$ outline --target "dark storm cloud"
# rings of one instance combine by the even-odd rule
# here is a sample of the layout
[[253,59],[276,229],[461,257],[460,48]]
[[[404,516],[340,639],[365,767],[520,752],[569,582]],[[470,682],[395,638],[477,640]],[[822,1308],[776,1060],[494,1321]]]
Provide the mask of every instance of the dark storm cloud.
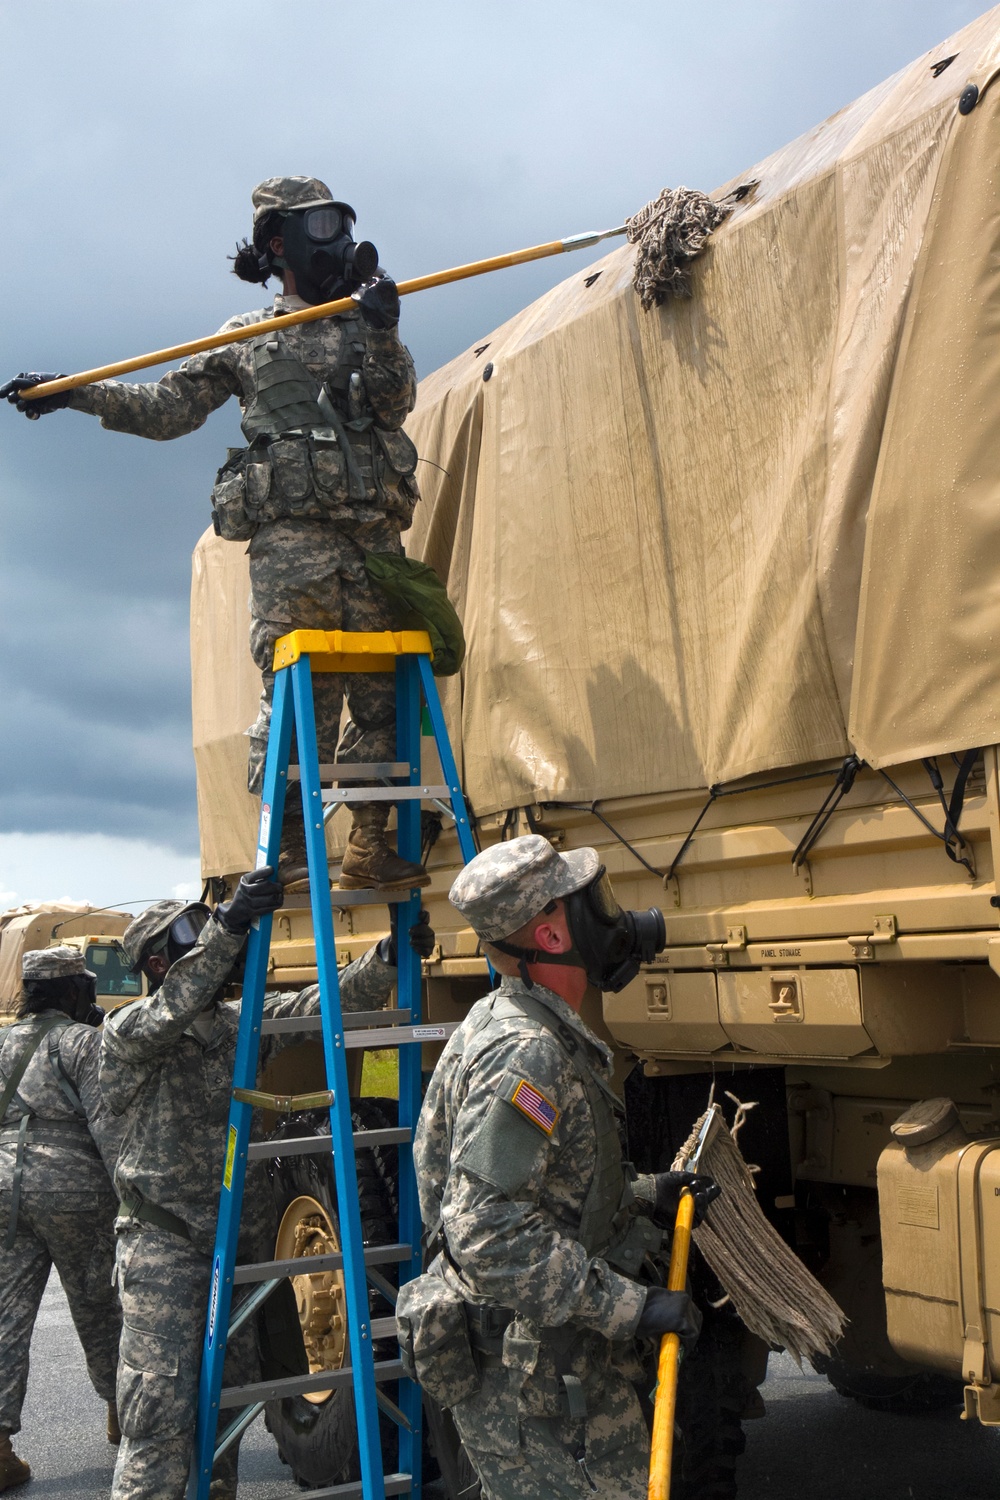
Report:
[[[0,5],[3,163],[0,191],[8,286],[3,308],[0,377],[23,368],[74,370],[202,334],[260,297],[228,274],[225,256],[249,227],[249,188],[274,172],[315,172],[359,209],[359,230],[379,244],[385,266],[401,277],[621,220],[669,182],[712,188],[826,116],[978,14],[978,4],[924,0],[781,0],[754,8],[729,0],[708,7],[571,0],[406,4],[392,0],[379,9],[255,0],[129,4],[119,0],[48,0],[44,6]],[[163,445],[103,432],[92,418],[62,412],[33,423],[0,411],[0,688],[4,703],[2,829],[125,833],[192,850],[195,840],[187,636],[189,554],[207,520],[211,477],[227,445],[239,442],[234,406],[190,438]],[[536,265],[417,297],[405,306],[403,333],[426,374],[587,260]]]

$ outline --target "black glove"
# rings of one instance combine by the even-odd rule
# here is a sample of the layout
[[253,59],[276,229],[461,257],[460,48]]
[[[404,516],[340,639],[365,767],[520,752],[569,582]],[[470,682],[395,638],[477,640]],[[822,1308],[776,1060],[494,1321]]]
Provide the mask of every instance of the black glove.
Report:
[[274,869],[268,865],[242,875],[231,901],[219,904],[215,909],[215,917],[226,930],[235,935],[246,935],[255,920],[282,907],[284,896],[284,887],[275,877]]
[[67,407],[72,393],[68,391],[38,399],[24,400],[19,398],[19,393],[23,390],[47,382],[63,378],[60,374],[55,373],[23,372],[0,386],[0,398],[5,398],[30,419],[36,419],[40,416]]
[[382,277],[365,288],[358,304],[362,317],[371,328],[382,330],[389,330],[397,327],[400,316],[400,300],[395,281],[388,277]]
[[[426,909],[421,909],[418,921],[410,927],[408,935],[410,947],[422,959],[430,959],[436,940],[435,934],[429,923],[429,915]],[[398,903],[392,903],[390,907],[390,934],[379,943],[379,954],[383,962],[392,967],[398,967]]]
[[653,1207],[654,1215],[668,1222],[671,1228],[675,1220],[682,1188],[687,1187],[691,1189],[695,1211],[694,1221],[696,1225],[702,1222],[711,1203],[721,1194],[722,1190],[710,1176],[681,1171],[656,1174],[654,1179],[656,1194]]
[[702,1315],[687,1292],[673,1291],[657,1286],[651,1286],[648,1290],[645,1304],[636,1329],[636,1337],[661,1337],[669,1332],[678,1334],[685,1352],[690,1352],[697,1342],[703,1320]]

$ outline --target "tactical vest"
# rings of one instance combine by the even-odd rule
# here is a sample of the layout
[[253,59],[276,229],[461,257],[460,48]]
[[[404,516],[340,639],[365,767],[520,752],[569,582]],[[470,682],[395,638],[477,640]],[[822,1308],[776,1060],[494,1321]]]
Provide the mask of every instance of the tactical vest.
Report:
[[367,346],[360,317],[341,318],[343,336],[336,366],[323,384],[316,380],[278,332],[252,341],[254,389],[240,423],[249,447],[232,450],[218,474],[212,495],[213,523],[217,534],[228,540],[249,540],[261,524],[290,518],[361,524],[389,515],[399,519],[402,530],[409,525],[418,494],[415,478],[416,450],[404,432],[379,427],[366,395],[362,369]]
[[[32,1143],[59,1145],[72,1140],[77,1148],[83,1146],[97,1156],[97,1148],[90,1135],[82,1102],[63,1070],[58,1053],[58,1033],[71,1023],[68,1017],[47,1017],[41,1020],[34,1016],[11,1025],[0,1047],[0,1058],[7,1044],[25,1025],[37,1025],[37,1031],[25,1047],[0,1090],[0,1140],[9,1135],[15,1141],[15,1158],[11,1184],[11,1202],[4,1248],[12,1249],[16,1234],[22,1184],[25,1146]],[[52,1076],[75,1118],[68,1120],[37,1115],[19,1094],[18,1089],[30,1063],[43,1042],[47,1042],[47,1059]],[[21,1112],[20,1121],[8,1125],[5,1120],[11,1103],[16,1103]]]

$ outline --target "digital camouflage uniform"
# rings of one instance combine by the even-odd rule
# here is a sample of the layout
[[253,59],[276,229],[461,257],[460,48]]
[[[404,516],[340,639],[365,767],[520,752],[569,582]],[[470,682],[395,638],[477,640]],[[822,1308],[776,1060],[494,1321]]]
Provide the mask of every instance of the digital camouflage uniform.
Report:
[[[400,532],[410,525],[417,488],[411,479],[405,486],[365,483],[363,497],[326,507],[321,518],[262,519],[250,541],[251,615],[250,648],[264,679],[258,719],[250,729],[248,786],[255,794],[261,791],[271,704],[273,647],[279,637],[297,628],[380,632],[392,626],[392,611],[381,591],[369,582],[363,566],[363,552],[401,553]],[[211,412],[235,394],[246,414],[259,386],[255,350],[266,338],[236,343],[196,355],[154,383],[102,382],[73,391],[71,407],[97,415],[105,428],[158,440],[177,438],[200,427]],[[369,328],[357,315],[345,314],[284,329],[280,343],[318,383],[326,380],[341,360],[345,338],[365,347],[359,357],[365,407],[380,428],[391,434],[400,429],[416,398],[416,380],[412,359],[394,331]],[[316,674],[314,689],[319,760],[394,761],[396,756],[394,685],[392,674]],[[290,864],[306,862],[298,800],[289,798],[282,858]],[[277,295],[272,307],[235,316],[222,326],[226,331],[309,306],[300,297]],[[389,805],[364,803],[355,821],[384,829]],[[366,444],[368,480],[373,463],[370,434],[348,432],[352,449]],[[352,718],[337,749],[345,690]]]
[[[587,1472],[602,1493],[633,1497],[645,1495],[649,1451],[648,1436],[631,1380],[639,1375],[631,1341],[646,1299],[646,1289],[597,1255],[582,1224],[598,1165],[597,1130],[614,1130],[613,1106],[595,1121],[594,1101],[580,1077],[579,1055],[610,1091],[611,1054],[560,996],[536,984],[530,991],[520,979],[504,978],[498,992],[476,1004],[449,1042],[431,1080],[419,1122],[415,1152],[422,1216],[428,1229],[440,1218],[447,1249],[435,1270],[470,1303],[488,1308],[518,1310],[493,1353],[479,1340],[481,1388],[451,1408],[456,1427],[488,1494],[505,1497],[580,1496],[593,1493]],[[615,1182],[609,1172],[603,1191],[619,1204],[631,1196],[618,1149]],[[536,1019],[539,1006],[552,1015],[552,1028]],[[536,1014],[519,1013],[526,1002]]]
[[[51,1009],[29,1015],[5,1029],[0,1047],[0,1093],[39,1031],[51,1026],[33,1055],[9,1105],[0,1132],[0,1432],[17,1433],[27,1381],[32,1330],[52,1264],[56,1266],[84,1352],[90,1379],[100,1399],[113,1403],[121,1316],[113,1285],[115,1197],[111,1183],[122,1128],[105,1107],[98,1086],[99,1029],[71,1021],[61,1010]],[[7,1248],[19,1137],[23,1135],[20,1194],[13,1245]]]
[[[105,1025],[100,1064],[100,1086],[109,1108],[124,1116],[125,1132],[114,1183],[122,1201],[152,1204],[186,1224],[190,1240],[127,1215],[118,1218],[117,1277],[123,1312],[118,1408],[123,1435],[112,1492],[113,1500],[178,1500],[185,1494],[197,1406],[197,1390],[240,1008],[239,1003],[211,1003],[241,952],[246,938],[230,934],[213,918],[195,947],[172,965],[160,990],[115,1012]],[[273,1210],[263,1162],[248,1164],[238,1255],[242,1260],[265,1258],[273,1246]],[[383,1007],[397,974],[371,949],[341,974],[342,1005],[348,1011]],[[252,1319],[228,1343],[225,1382],[240,1383],[259,1378]],[[270,996],[264,1004],[268,1016],[302,1016],[319,1010],[319,989],[314,984],[297,995]],[[215,1478],[227,1494],[235,1493],[236,1447],[220,1459]],[[271,1035],[261,1040],[261,1067],[287,1042]]]

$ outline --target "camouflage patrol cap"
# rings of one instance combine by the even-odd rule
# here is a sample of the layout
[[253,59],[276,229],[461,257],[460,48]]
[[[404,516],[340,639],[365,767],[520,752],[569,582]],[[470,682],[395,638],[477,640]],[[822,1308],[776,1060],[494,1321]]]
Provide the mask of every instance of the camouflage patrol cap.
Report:
[[82,951],[74,946],[61,945],[44,949],[32,950],[24,954],[22,960],[22,979],[27,982],[83,975],[96,978],[95,974],[87,969]]
[[474,857],[463,869],[451,887],[449,898],[458,911],[466,918],[479,937],[488,942],[505,938],[543,911],[551,901],[570,894],[588,884],[598,873],[601,863],[596,850],[587,847],[560,854],[541,835],[527,835],[492,846]]
[[253,223],[255,228],[264,215],[274,211],[284,212],[334,201],[328,187],[318,179],[302,176],[286,176],[267,179],[257,185],[252,192],[252,202],[254,209]]
[[123,934],[121,941],[132,967],[132,972],[137,972],[145,952],[156,939],[162,936],[182,912],[195,908],[207,909],[199,902],[192,902],[174,898],[161,900],[153,904],[132,921]]

